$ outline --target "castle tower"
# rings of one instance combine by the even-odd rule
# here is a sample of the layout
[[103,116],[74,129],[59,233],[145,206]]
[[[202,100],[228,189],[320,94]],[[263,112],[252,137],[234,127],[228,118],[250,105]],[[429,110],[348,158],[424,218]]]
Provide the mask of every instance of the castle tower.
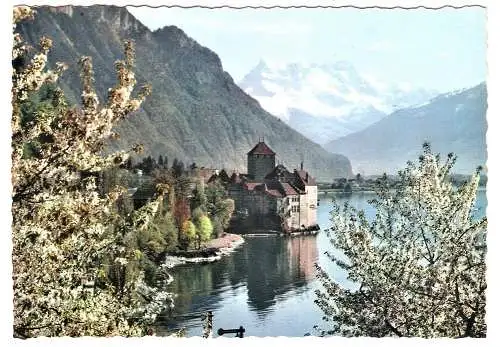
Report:
[[273,151],[265,144],[263,139],[259,139],[259,143],[247,154],[247,161],[248,175],[251,180],[256,181],[262,181],[266,175],[274,169],[275,165],[275,152]]

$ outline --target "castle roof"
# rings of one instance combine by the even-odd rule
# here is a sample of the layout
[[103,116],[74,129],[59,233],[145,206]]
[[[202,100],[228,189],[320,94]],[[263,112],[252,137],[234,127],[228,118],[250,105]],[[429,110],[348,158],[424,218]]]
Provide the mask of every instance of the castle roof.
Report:
[[261,141],[256,145],[254,146],[252,150],[247,153],[249,155],[255,154],[268,155],[275,155],[275,152],[269,148],[269,146],[262,141]]
[[215,173],[208,179],[207,183],[212,183],[218,181],[223,184],[231,182],[231,178],[230,178],[227,173],[223,168],[219,173]]
[[219,173],[219,175],[220,179],[224,182],[229,182],[230,180],[230,178],[227,173],[223,168]]
[[307,171],[303,170],[295,170],[296,173],[302,182],[305,186],[312,186],[316,185],[316,181],[315,180]]
[[286,180],[284,181],[291,179],[292,176],[293,178],[293,174],[287,170],[285,166],[281,164],[278,164],[272,171],[265,176],[265,179],[273,179]]
[[271,196],[276,197],[280,197],[280,198],[284,196],[277,190],[273,189],[269,189],[265,191],[267,192],[266,193]]
[[218,176],[215,172],[212,176],[211,175],[207,181],[207,183],[210,183],[215,182],[218,178]]
[[242,178],[239,173],[234,172],[233,173],[230,179],[231,179],[231,183],[236,184],[238,184],[242,182]]
[[283,188],[284,194],[286,196],[294,195],[297,195],[298,193],[289,183],[285,182],[284,182],[280,184]]
[[203,179],[203,180],[206,184],[208,181],[212,176],[215,172],[215,169],[202,167],[198,169],[198,176]]
[[[282,197],[294,195],[297,195],[301,193],[301,191],[288,182],[283,182],[276,179],[265,179],[264,182],[265,185],[268,190],[272,190],[278,192],[279,192],[280,196]],[[274,196],[279,196],[275,194],[274,194]]]
[[251,182],[247,182],[243,184],[243,188],[247,190],[252,191],[258,186],[262,184],[263,183],[254,182],[256,183]]

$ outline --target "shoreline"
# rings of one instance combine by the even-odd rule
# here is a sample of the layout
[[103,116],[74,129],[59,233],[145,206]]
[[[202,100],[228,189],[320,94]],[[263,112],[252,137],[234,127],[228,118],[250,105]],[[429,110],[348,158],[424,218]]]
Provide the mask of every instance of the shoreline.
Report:
[[225,233],[222,237],[211,240],[203,244],[199,250],[195,250],[193,254],[211,253],[213,255],[205,256],[182,256],[170,254],[167,254],[163,262],[167,268],[172,268],[180,265],[189,264],[208,264],[219,260],[224,256],[228,255],[235,251],[240,246],[245,242],[241,235],[235,234]]
[[[340,189],[318,189],[317,194],[318,192],[318,198],[321,192],[322,197],[323,196],[330,194],[337,194],[346,195],[354,193],[366,193],[375,194],[376,192],[375,188],[371,189],[369,188],[365,188],[367,189],[353,189],[352,191],[346,192]],[[484,186],[478,186],[477,192],[478,191],[486,191],[488,187]],[[455,188],[459,188],[457,187],[455,186]]]

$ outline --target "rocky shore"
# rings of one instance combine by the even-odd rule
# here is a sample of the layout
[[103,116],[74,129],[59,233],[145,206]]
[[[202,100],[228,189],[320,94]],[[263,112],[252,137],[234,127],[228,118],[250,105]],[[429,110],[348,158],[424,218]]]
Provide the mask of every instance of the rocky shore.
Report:
[[221,259],[225,255],[229,254],[242,244],[244,243],[244,239],[239,235],[226,233],[219,238],[211,240],[203,244],[199,250],[179,251],[165,255],[165,265],[169,268],[184,264],[195,263],[201,264],[210,263]]

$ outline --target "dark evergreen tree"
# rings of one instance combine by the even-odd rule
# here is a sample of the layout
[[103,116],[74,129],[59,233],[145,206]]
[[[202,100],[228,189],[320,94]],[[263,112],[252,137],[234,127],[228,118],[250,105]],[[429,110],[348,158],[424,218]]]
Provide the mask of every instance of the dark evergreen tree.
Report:
[[143,162],[144,164],[143,168],[144,174],[148,175],[152,175],[151,174],[156,165],[154,164],[156,164],[154,160],[151,156],[146,157]]
[[172,169],[174,177],[181,177],[184,173],[185,169],[184,168],[184,163],[176,158],[175,157],[172,167]]
[[356,180],[358,183],[362,182],[363,179],[360,173],[359,172],[356,176]]
[[206,213],[207,209],[207,198],[205,193],[204,188],[201,184],[197,184],[196,187],[193,192],[193,196],[190,201],[190,205],[192,210],[199,208]]

